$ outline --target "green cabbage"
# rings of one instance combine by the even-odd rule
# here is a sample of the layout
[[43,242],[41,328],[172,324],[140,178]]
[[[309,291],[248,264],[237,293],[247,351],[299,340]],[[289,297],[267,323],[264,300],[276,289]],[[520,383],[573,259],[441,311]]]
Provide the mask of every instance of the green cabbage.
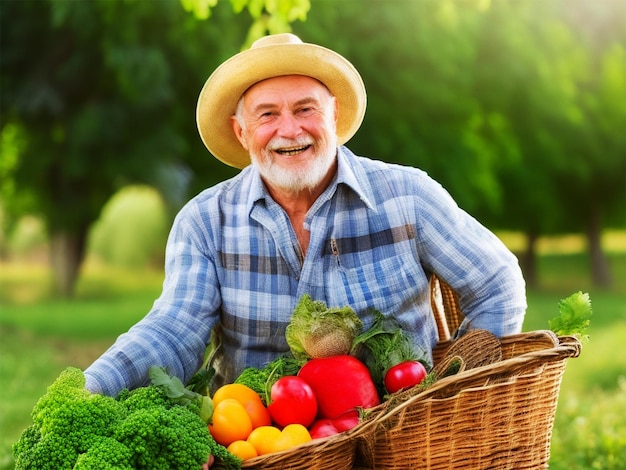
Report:
[[294,309],[290,322],[286,329],[286,340],[295,358],[300,359],[327,357],[336,355],[347,354],[351,351],[354,339],[362,331],[363,325],[362,321],[349,306],[338,308],[329,308],[321,301],[315,301],[306,293],[301,298]]

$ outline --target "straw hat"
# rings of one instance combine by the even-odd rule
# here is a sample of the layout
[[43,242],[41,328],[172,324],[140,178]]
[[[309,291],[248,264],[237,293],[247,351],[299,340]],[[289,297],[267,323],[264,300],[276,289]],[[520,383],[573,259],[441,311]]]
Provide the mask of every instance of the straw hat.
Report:
[[336,52],[317,45],[304,43],[294,34],[279,34],[264,37],[254,42],[251,48],[237,54],[220,65],[207,80],[199,96],[196,113],[198,129],[203,142],[212,154],[221,161],[233,167],[242,168],[250,163],[250,156],[237,139],[231,127],[230,118],[235,114],[237,103],[244,92],[257,82],[273,77],[289,75],[303,75],[315,78],[324,84],[337,99],[338,109],[337,136],[340,145],[345,143],[356,133],[364,117],[366,105],[366,91],[360,75],[351,63]]

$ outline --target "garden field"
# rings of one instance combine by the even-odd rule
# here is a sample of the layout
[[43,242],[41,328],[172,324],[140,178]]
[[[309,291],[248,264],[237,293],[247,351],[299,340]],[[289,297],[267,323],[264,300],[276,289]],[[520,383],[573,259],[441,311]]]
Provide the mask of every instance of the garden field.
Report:
[[[12,469],[11,445],[30,422],[29,413],[37,399],[65,367],[72,365],[84,368],[105,349],[114,339],[147,312],[160,290],[162,275],[161,271],[127,270],[100,267],[94,262],[88,263],[78,286],[77,298],[72,301],[50,299],[46,294],[49,273],[43,265],[0,264],[0,470]],[[626,469],[626,355],[623,350],[626,339],[626,237],[620,234],[623,244],[610,252],[610,260],[615,280],[613,289],[600,290],[592,288],[588,274],[586,256],[577,251],[557,250],[542,254],[538,265],[542,289],[528,292],[529,306],[524,331],[547,328],[549,319],[558,313],[558,300],[578,290],[590,293],[594,310],[589,332],[591,340],[585,343],[580,357],[569,360],[562,385],[552,443],[550,469]]]

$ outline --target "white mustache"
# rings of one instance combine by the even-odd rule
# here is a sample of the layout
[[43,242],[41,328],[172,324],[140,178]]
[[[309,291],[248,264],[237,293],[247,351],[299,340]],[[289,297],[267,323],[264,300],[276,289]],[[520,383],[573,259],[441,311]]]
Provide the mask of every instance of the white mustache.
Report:
[[279,137],[275,137],[269,142],[267,146],[268,150],[273,151],[283,149],[288,149],[305,147],[314,144],[313,138],[307,137],[303,137],[295,139],[290,139]]

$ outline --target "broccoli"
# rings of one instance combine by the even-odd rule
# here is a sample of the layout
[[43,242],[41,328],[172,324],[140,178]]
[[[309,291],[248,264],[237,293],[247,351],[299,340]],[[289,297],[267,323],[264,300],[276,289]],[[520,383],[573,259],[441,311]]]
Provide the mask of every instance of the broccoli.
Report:
[[115,430],[114,439],[132,450],[133,456],[132,461],[133,467],[149,470],[170,469],[186,469],[199,468],[202,463],[206,462],[208,455],[212,452],[213,444],[205,422],[195,413],[180,405],[169,406],[160,405],[150,408],[139,409],[119,424]]
[[142,409],[151,408],[157,406],[168,406],[169,402],[164,391],[157,387],[148,386],[150,387],[141,387],[133,390],[123,389],[116,397],[117,402],[123,406],[126,413],[130,414]]
[[43,436],[36,425],[32,425],[23,432],[21,438],[13,445],[13,453],[15,460],[15,470],[32,469],[55,470],[72,469],[74,463],[78,457],[76,450],[65,444],[64,436],[52,433]]
[[211,453],[224,469],[239,469],[242,465],[240,460],[214,441],[208,430],[206,423],[200,416],[200,406],[194,402],[186,406],[173,402],[162,388],[152,385],[132,390],[123,390],[116,398],[90,393],[85,387],[85,377],[80,369],[67,367],[35,405],[32,412],[33,424],[26,428],[13,447],[16,469],[60,470],[67,469],[82,470],[93,469],[150,470],[187,469],[200,468]]
[[105,470],[133,470],[132,462],[132,452],[128,447],[111,437],[104,437],[95,441],[93,445],[86,452],[79,455],[72,470],[92,470],[96,469]]
[[16,469],[36,468],[46,470],[72,469],[79,455],[85,452],[101,437],[110,436],[117,421],[121,419],[120,406],[113,398],[92,394],[85,388],[85,379],[81,370],[74,368],[66,368],[35,405],[32,412],[33,424],[25,430],[19,440],[13,445],[13,452],[16,463]]
[[244,385],[255,391],[261,398],[265,405],[265,388],[271,372],[265,368],[248,367],[244,369],[240,375],[235,379],[234,383]]

